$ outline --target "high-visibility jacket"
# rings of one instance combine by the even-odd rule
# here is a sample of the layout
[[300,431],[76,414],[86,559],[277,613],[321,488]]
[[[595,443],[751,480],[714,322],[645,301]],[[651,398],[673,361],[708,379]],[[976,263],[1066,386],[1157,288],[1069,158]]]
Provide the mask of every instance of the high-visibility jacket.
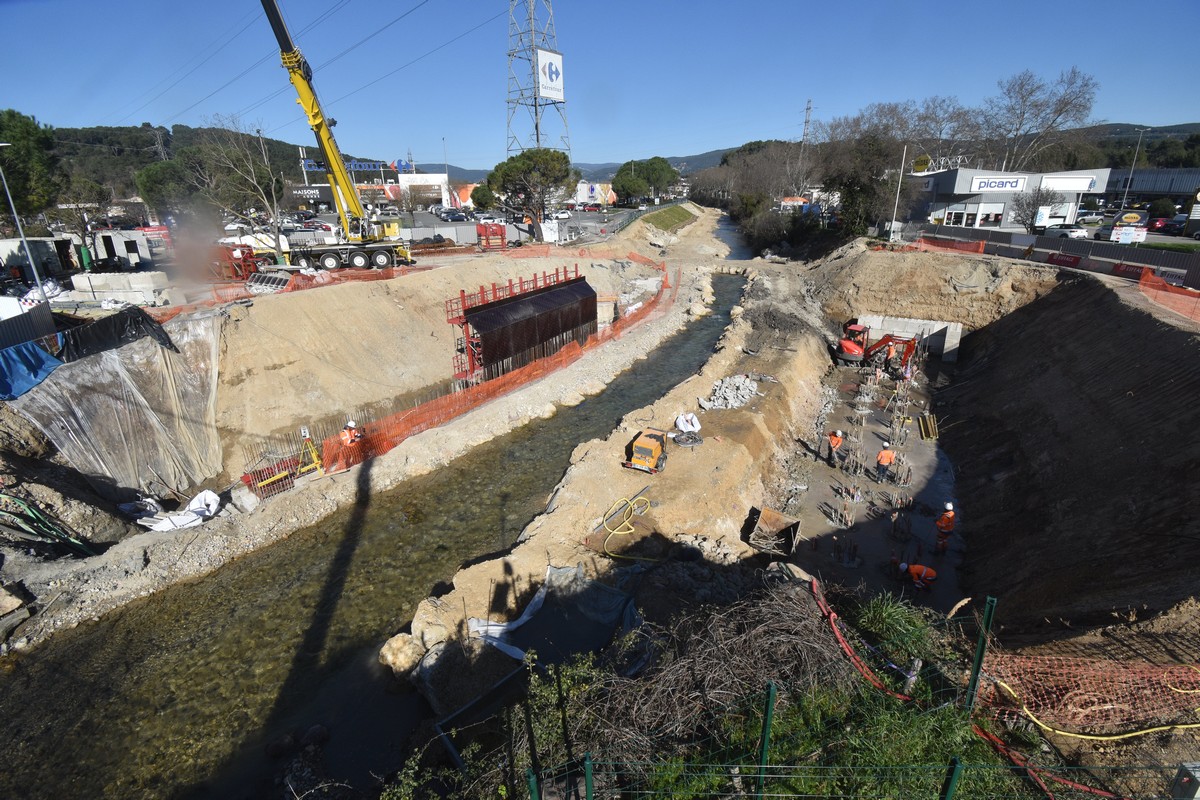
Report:
[[937,574],[935,570],[929,567],[921,565],[914,564],[908,566],[908,572],[913,581],[914,585],[918,588],[926,588],[926,586],[936,580]]
[[844,441],[844,438],[838,436],[831,432],[828,436],[829,443],[831,451],[836,451],[840,448]]
[[889,361],[893,359],[896,353],[896,349],[894,343],[888,343],[886,351],[886,359]]
[[889,449],[882,449],[877,456],[877,465],[888,466],[893,465],[895,458],[895,452]]
[[955,512],[947,510],[940,515],[935,522],[938,531],[944,534],[949,534],[953,531],[955,524]]
[[357,428],[351,428],[347,427],[342,430],[340,435],[342,443],[345,446],[355,445],[362,437],[362,435]]

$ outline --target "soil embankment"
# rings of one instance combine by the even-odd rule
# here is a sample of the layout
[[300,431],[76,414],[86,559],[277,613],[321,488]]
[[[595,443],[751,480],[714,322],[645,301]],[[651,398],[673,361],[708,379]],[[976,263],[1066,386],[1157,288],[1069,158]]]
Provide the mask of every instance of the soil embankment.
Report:
[[1006,626],[1037,627],[1057,635],[1073,626],[1126,622],[1171,608],[1196,594],[1193,565],[1200,562],[1200,485],[1196,481],[1200,423],[1200,342],[1195,334],[1126,303],[1118,292],[1089,276],[1072,276],[1048,294],[966,337],[956,380],[939,395],[943,442],[958,467],[959,491],[964,501],[964,529],[970,548],[966,581],[975,591],[1000,597]]

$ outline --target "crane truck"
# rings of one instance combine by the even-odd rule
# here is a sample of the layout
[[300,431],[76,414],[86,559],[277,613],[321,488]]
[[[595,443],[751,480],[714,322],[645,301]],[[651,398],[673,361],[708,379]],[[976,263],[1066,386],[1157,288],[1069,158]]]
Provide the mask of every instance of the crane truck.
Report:
[[379,227],[370,222],[333,135],[331,127],[334,121],[326,119],[312,82],[312,68],[294,44],[275,0],[260,0],[280,48],[281,59],[315,136],[327,170],[327,175],[340,223],[339,242],[292,246],[291,259],[293,267],[334,269],[345,266],[360,268],[386,268],[398,263],[413,264],[410,252],[401,241],[384,238]]

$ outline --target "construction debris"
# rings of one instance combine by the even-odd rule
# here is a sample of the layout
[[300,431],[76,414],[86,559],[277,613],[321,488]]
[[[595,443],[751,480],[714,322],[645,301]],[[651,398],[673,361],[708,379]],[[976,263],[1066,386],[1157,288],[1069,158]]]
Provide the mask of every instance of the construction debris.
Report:
[[712,395],[707,399],[699,398],[698,402],[702,409],[725,409],[740,408],[758,395],[758,383],[745,375],[734,375],[719,381],[714,384]]

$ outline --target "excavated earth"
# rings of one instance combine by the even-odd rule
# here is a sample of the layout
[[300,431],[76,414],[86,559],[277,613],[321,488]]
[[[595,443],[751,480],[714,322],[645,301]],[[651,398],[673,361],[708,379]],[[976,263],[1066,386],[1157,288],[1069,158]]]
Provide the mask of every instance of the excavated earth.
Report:
[[[1126,282],[985,256],[874,251],[857,241],[812,264],[750,262],[745,299],[709,364],[658,401],[626,416],[606,440],[580,442],[546,512],[533,520],[509,554],[463,568],[447,593],[421,603],[409,629],[389,640],[380,658],[404,675],[421,659],[464,636],[463,608],[500,620],[513,618],[551,563],[603,575],[613,568],[596,530],[615,502],[642,492],[652,503],[635,536],[651,554],[687,548],[703,557],[644,581],[637,600],[652,616],[687,602],[723,602],[758,582],[762,559],[742,539],[750,506],[779,506],[813,478],[817,420],[834,374],[828,350],[840,320],[869,313],[961,322],[967,333],[958,365],[937,371],[932,386],[943,448],[954,463],[964,548],[958,596],[998,598],[997,632],[1002,643],[1041,652],[1132,654],[1151,661],[1200,661],[1200,610],[1195,599],[1200,548],[1198,475],[1200,343],[1196,324],[1156,308]],[[540,262],[479,259],[381,284],[335,287],[262,301],[234,313],[223,334],[219,415],[230,474],[240,468],[231,444],[249,432],[268,432],[301,424],[319,407],[329,416],[443,380],[445,367],[431,368],[452,347],[440,302],[459,288],[543,270]],[[244,516],[210,522],[202,533],[126,536],[95,563],[46,563],[6,550],[3,579],[21,582],[40,612],[17,632],[17,646],[30,646],[54,632],[178,580],[198,576],[319,518],[354,498],[354,470],[316,483]],[[679,296],[660,316],[562,371],[445,426],[413,437],[380,459],[369,477],[373,491],[438,468],[479,442],[594,393],[709,300],[708,275],[726,267],[724,247],[713,238],[716,215],[696,210],[702,217],[668,244],[667,262],[682,269]],[[747,407],[702,412],[704,444],[691,453],[673,452],[668,469],[654,478],[619,467],[625,445],[646,425],[669,429],[678,413],[696,408],[719,379],[748,371],[774,376]],[[80,528],[121,526],[72,495],[50,452],[9,414],[3,427],[4,473]],[[611,262],[587,273],[600,294],[634,293],[657,273],[629,262]],[[424,673],[432,685],[457,684],[440,702],[446,709],[472,697],[490,681],[439,681],[434,668]],[[638,224],[619,245],[657,255],[667,237]]]

